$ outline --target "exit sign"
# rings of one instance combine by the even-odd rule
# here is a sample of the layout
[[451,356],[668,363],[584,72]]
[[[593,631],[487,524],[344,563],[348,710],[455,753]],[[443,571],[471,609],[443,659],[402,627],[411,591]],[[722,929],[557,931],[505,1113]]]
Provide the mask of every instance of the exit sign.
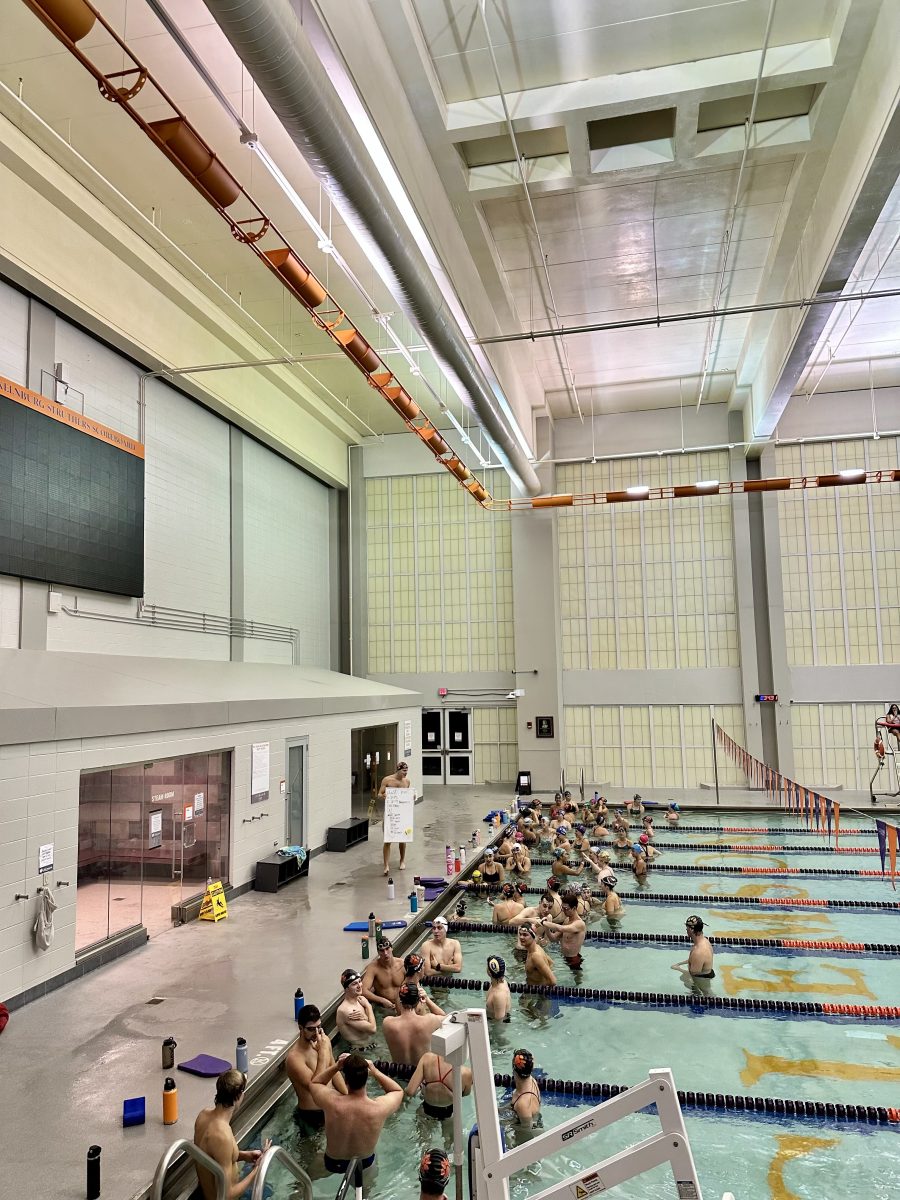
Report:
[[444,687],[438,688],[438,695],[442,698],[448,696],[448,689]]
[[774,703],[778,701],[778,694],[757,694],[754,699],[760,703]]

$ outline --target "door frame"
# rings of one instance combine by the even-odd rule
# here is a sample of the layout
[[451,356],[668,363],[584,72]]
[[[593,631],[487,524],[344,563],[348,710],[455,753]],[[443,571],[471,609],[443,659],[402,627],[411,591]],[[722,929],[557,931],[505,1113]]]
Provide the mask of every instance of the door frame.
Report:
[[308,843],[309,837],[309,735],[303,735],[285,739],[285,793],[283,798],[283,831],[285,839],[283,844],[287,845],[289,836],[290,780],[290,749],[295,748],[303,748],[303,759],[302,783],[303,791],[302,816],[304,838]]

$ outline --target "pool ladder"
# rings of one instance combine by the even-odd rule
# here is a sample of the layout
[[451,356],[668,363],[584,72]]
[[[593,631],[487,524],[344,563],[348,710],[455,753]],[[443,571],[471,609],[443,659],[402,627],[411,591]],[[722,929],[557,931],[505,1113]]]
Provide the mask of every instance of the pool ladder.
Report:
[[[182,1154],[193,1161],[194,1165],[204,1168],[214,1177],[216,1185],[216,1200],[225,1200],[229,1190],[228,1182],[221,1165],[187,1139],[179,1139],[167,1148],[158,1163],[151,1186],[149,1200],[162,1200],[166,1177],[178,1157]],[[273,1163],[277,1162],[288,1170],[299,1184],[304,1200],[312,1200],[312,1184],[307,1174],[289,1153],[280,1146],[272,1146],[260,1156],[250,1200],[262,1200],[268,1172]],[[338,1195],[338,1200],[344,1200],[351,1175],[359,1164],[358,1158],[350,1162]],[[355,1200],[362,1200],[362,1173],[360,1168]]]

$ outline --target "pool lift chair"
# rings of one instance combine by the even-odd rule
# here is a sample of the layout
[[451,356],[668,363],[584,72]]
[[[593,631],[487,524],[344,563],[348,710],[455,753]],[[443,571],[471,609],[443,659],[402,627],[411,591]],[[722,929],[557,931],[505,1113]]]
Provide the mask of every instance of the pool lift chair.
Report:
[[[873,805],[877,803],[877,796],[890,799],[900,797],[900,756],[885,719],[881,717],[875,721],[875,747],[881,743],[884,752],[875,751],[877,764],[870,780],[870,794]],[[875,791],[875,783],[884,769],[887,770],[886,785],[895,789],[878,792]]]
[[[510,1150],[505,1149],[500,1128],[486,1014],[483,1009],[469,1009],[450,1014],[432,1037],[431,1049],[453,1065],[453,1160],[456,1177],[455,1200],[464,1200],[463,1178],[464,1142],[461,1117],[461,1069],[467,1057],[472,1070],[477,1126],[468,1142],[470,1200],[509,1200],[509,1177],[614,1123],[620,1118],[654,1105],[661,1127],[659,1132],[577,1174],[570,1176],[535,1194],[530,1200],[587,1200],[625,1181],[665,1163],[671,1165],[678,1200],[703,1200],[671,1070],[651,1070],[646,1080]],[[722,1200],[735,1200],[729,1192]]]

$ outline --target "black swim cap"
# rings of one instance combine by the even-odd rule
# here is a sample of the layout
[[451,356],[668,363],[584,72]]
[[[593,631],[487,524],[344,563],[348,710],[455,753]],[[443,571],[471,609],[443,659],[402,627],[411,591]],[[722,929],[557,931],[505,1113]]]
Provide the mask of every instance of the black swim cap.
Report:
[[513,1056],[513,1069],[515,1074],[521,1078],[526,1078],[531,1075],[534,1067],[534,1058],[530,1051],[526,1049],[518,1049]]
[[424,966],[424,958],[420,955],[414,952],[406,955],[403,961],[404,969],[406,975],[411,975],[421,970]]
[[685,924],[686,928],[692,932],[702,932],[704,925],[703,920],[698,916],[691,916],[686,919]]
[[410,983],[405,983],[400,986],[398,994],[401,1005],[405,1007],[414,1008],[419,1004],[422,998],[418,985],[414,982]]
[[431,1195],[441,1195],[450,1179],[451,1175],[451,1165],[449,1157],[443,1150],[436,1148],[426,1151],[421,1160],[419,1168],[419,1179],[422,1190]]
[[490,976],[499,979],[505,977],[506,967],[504,959],[497,954],[488,958],[487,963],[487,970]]
[[511,882],[506,882],[501,889],[501,894],[506,898],[512,898],[515,894],[515,888]]

